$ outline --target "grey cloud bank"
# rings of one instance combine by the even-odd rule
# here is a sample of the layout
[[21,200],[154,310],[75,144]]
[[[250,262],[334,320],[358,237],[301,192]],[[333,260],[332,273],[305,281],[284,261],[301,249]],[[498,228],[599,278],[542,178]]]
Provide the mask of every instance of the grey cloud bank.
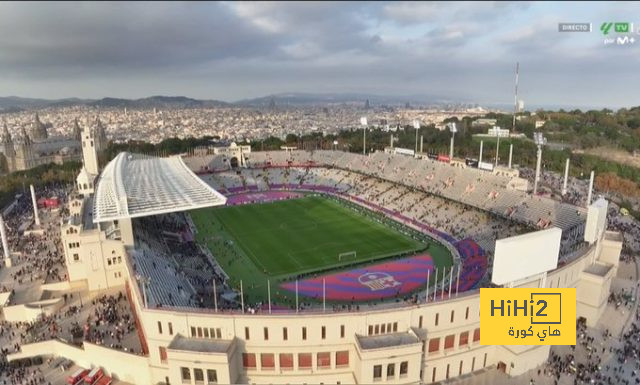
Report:
[[401,2],[347,3],[163,3],[0,3],[0,72],[3,80],[0,94],[48,98],[78,97],[85,98],[117,97],[136,98],[159,94],[230,101],[281,92],[359,92],[394,95],[427,94],[486,103],[508,103],[511,98],[514,62],[520,61],[522,70],[521,97],[530,105],[599,105],[613,107],[640,104],[634,94],[640,83],[637,73],[640,45],[625,47],[605,47],[595,27],[591,34],[558,34],[557,22],[614,20],[640,10],[638,3],[405,3]]

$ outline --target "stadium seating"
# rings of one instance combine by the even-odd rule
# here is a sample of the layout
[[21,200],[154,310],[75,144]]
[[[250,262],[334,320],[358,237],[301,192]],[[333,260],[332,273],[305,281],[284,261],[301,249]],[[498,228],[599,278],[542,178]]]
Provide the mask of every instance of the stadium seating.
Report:
[[[359,154],[333,151],[295,151],[278,151],[254,152],[247,163],[248,167],[231,171],[213,171],[202,178],[224,194],[235,194],[255,191],[300,189],[342,195],[444,239],[456,247],[460,253],[463,265],[460,281],[461,290],[477,287],[485,275],[497,239],[509,237],[528,231],[556,226],[564,230],[560,257],[571,255],[577,247],[581,247],[586,213],[584,209],[540,196],[532,196],[525,192],[513,188],[515,179],[502,173],[493,173],[460,165],[454,166],[446,163],[378,152],[365,156]],[[195,165],[224,163],[216,156],[208,155],[186,163]]]

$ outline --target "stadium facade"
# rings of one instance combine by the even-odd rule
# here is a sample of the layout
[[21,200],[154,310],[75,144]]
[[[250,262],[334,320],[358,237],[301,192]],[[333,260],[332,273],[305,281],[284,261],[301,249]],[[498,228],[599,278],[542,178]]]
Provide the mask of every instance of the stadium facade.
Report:
[[[222,205],[234,191],[277,189],[317,191],[318,185],[333,188],[340,185],[331,172],[363,175],[396,186],[407,186],[500,216],[505,220],[539,229],[555,226],[563,230],[563,243],[558,268],[510,283],[515,287],[577,287],[577,314],[590,325],[595,324],[605,309],[612,279],[616,274],[622,243],[621,234],[604,230],[602,210],[590,210],[530,195],[523,188],[522,180],[498,169],[491,173],[455,164],[382,153],[367,156],[333,151],[302,151],[252,152],[235,147],[224,151],[180,157],[158,158],[122,153],[105,166],[95,179],[95,191],[78,192],[69,202],[70,217],[60,226],[70,283],[86,285],[91,291],[125,286],[136,320],[144,355],[99,348],[87,343],[81,349],[54,340],[22,346],[22,351],[8,356],[12,360],[49,351],[85,366],[99,366],[114,377],[137,384],[282,383],[433,383],[491,367],[517,376],[546,362],[550,346],[480,346],[479,286],[489,284],[488,272],[468,290],[452,293],[443,282],[440,296],[418,296],[415,302],[384,303],[337,311],[315,306],[302,310],[260,311],[256,313],[193,306],[185,292],[189,284],[174,286],[182,277],[170,268],[153,270],[146,265],[153,257],[155,229],[142,229],[140,218],[183,212],[197,208]],[[288,179],[288,183],[246,183],[252,173],[244,170],[274,169],[279,170],[320,170],[313,187]],[[221,175],[242,180],[239,186],[213,188],[206,176]],[[54,314],[60,304],[50,304],[36,313]],[[325,189],[343,197],[349,193]]]

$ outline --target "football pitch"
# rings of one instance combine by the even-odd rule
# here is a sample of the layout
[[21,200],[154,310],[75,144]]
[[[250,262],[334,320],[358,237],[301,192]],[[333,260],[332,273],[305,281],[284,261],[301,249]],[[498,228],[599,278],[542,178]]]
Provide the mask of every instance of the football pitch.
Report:
[[[392,256],[407,255],[428,249],[428,253],[435,259],[438,265],[452,263],[448,249],[438,243],[421,238],[415,238],[406,233],[381,222],[379,217],[356,210],[343,203],[320,196],[306,196],[302,198],[267,203],[209,208],[192,211],[191,216],[197,229],[196,239],[200,243],[207,246],[230,277],[235,280],[245,279],[245,290],[254,291],[265,290],[262,282],[272,277],[281,281],[294,279],[297,274],[334,269],[349,265],[362,264]],[[339,254],[351,253],[340,258]]]

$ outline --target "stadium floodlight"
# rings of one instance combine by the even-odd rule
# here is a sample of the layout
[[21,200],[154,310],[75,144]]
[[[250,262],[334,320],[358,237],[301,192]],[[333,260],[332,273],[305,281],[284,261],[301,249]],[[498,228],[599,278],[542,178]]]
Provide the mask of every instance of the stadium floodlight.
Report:
[[367,117],[361,117],[360,120],[361,125],[363,126],[363,155],[366,155],[366,130],[368,125],[367,122]]
[[537,146],[537,154],[536,169],[534,182],[533,195],[537,194],[537,187],[539,182],[540,176],[541,163],[542,151],[542,147],[547,143],[547,139],[543,135],[543,133],[538,131],[539,132],[534,132],[533,137],[534,142]]
[[495,133],[496,137],[496,147],[495,164],[496,169],[498,165],[499,146],[500,142],[500,127],[496,126],[493,126],[493,129]]
[[415,144],[415,148],[414,153],[417,153],[418,151],[418,130],[420,129],[421,125],[421,124],[419,120],[415,119],[413,122],[413,125],[416,130]]
[[537,146],[541,146],[546,145],[547,141],[547,138],[544,137],[542,132],[536,132],[533,134],[533,138],[534,142]]
[[457,131],[457,126],[455,122],[449,122],[451,123],[447,123],[447,126],[452,135],[451,137],[450,144],[449,158],[453,160],[454,148],[454,140],[455,134]]

